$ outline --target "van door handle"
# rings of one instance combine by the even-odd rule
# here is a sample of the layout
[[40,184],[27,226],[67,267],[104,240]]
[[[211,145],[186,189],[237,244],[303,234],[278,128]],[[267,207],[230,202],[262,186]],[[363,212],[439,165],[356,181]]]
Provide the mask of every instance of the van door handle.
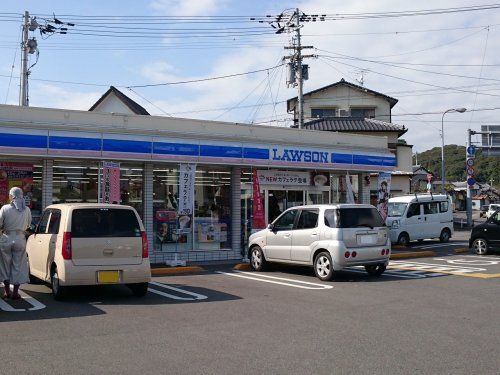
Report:
[[284,234],[283,237],[286,238],[290,238],[291,236],[291,234]]
[[311,236],[317,236],[317,233],[312,233]]
[[113,249],[104,249],[103,252],[103,254],[108,255],[113,255],[114,251]]

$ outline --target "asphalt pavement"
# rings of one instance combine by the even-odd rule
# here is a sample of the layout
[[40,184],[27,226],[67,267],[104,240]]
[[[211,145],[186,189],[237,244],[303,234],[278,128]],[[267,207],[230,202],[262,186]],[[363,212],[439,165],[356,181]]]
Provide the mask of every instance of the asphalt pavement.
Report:
[[[500,367],[500,298],[500,255],[477,257],[469,253],[456,254],[448,249],[448,256],[393,260],[385,274],[378,278],[369,276],[359,267],[341,273],[335,281],[324,283],[315,278],[312,269],[305,267],[275,266],[268,272],[259,273],[236,270],[226,266],[201,269],[192,274],[155,277],[146,298],[134,298],[126,287],[114,286],[75,289],[67,302],[55,302],[46,285],[28,285],[24,287],[24,300],[0,305],[2,374],[102,374],[194,374],[260,374],[264,373],[281,374],[497,374]],[[471,273],[497,275],[488,278],[470,277]],[[5,304],[16,310],[5,312]]]

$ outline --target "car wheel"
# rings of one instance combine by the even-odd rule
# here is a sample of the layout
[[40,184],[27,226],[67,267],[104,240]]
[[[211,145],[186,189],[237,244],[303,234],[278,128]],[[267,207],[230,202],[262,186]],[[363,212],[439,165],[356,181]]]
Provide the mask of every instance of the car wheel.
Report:
[[366,272],[371,276],[380,276],[384,273],[386,269],[386,265],[382,264],[377,264],[379,265],[366,265],[365,268]]
[[333,263],[330,255],[328,251],[323,251],[317,255],[314,261],[314,270],[316,275],[319,279],[323,281],[327,281],[331,280],[334,275]]
[[409,246],[410,242],[410,239],[408,234],[406,233],[401,233],[398,238],[398,244],[404,247],[405,247]]
[[449,241],[451,237],[451,233],[449,229],[446,228],[442,230],[439,238],[440,242],[445,243]]
[[257,246],[255,246],[251,248],[250,253],[250,264],[251,268],[255,271],[264,271],[266,267],[267,263],[261,248]]
[[136,297],[144,297],[147,293],[149,284],[146,281],[145,283],[127,284],[127,286],[132,292]]
[[474,251],[477,255],[486,255],[488,252],[488,245],[487,241],[483,238],[477,238],[473,241],[472,246],[472,247]]
[[51,280],[52,294],[54,298],[54,299],[59,301],[64,299],[66,297],[67,293],[67,287],[61,286],[59,280],[58,271],[57,273],[57,268],[54,268],[54,269],[51,275]]

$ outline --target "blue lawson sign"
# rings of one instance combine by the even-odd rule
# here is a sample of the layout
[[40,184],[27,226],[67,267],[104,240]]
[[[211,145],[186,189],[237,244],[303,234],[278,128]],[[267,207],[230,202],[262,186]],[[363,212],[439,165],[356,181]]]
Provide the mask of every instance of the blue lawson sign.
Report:
[[285,167],[339,169],[381,171],[392,171],[396,165],[395,156],[389,153],[334,148],[328,149],[306,148],[291,146],[278,146],[271,143],[249,144],[242,142],[206,141],[195,139],[185,139],[140,135],[136,136],[93,132],[64,131],[0,128],[0,155],[29,155],[69,157],[84,157],[158,161],[197,162],[220,163],[232,165],[275,166]]

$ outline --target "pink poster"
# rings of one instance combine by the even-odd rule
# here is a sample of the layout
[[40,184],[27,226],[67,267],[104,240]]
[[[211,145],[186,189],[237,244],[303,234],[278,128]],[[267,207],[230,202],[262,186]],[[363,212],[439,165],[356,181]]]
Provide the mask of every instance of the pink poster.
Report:
[[265,228],[265,215],[263,203],[262,195],[260,191],[260,186],[257,174],[257,170],[253,170],[253,214],[252,229],[261,229]]
[[30,208],[32,204],[33,168],[34,170],[33,164],[2,162],[0,165],[0,206],[9,202],[9,190],[13,187],[19,187],[23,189],[25,202]]
[[113,162],[103,162],[102,165],[101,197],[101,203],[110,203],[119,204],[121,200],[120,197],[120,164]]

